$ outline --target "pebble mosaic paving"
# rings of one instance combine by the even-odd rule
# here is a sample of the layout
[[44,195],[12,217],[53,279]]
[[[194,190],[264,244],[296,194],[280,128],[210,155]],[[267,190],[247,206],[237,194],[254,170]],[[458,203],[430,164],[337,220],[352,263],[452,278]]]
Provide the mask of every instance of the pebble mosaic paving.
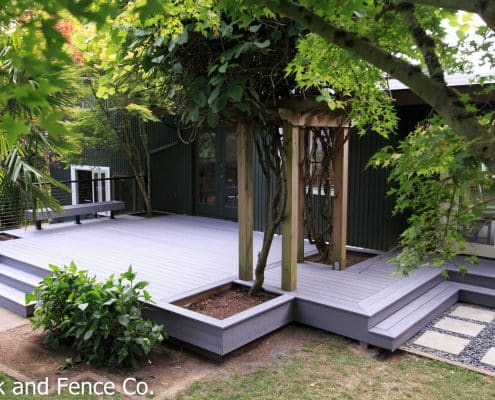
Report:
[[434,320],[402,346],[405,350],[410,349],[433,355],[437,357],[493,372],[495,372],[495,310],[488,308],[474,305],[458,303]]

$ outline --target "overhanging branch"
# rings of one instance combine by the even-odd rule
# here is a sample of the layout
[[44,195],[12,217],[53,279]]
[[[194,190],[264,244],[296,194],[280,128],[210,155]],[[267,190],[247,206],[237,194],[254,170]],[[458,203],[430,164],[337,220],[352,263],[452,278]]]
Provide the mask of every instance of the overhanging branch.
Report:
[[433,38],[429,36],[416,17],[414,11],[414,5],[411,3],[399,3],[398,9],[416,44],[421,51],[430,76],[431,78],[439,81],[443,86],[447,86],[444,76],[444,70],[436,53],[435,46],[436,44]]
[[491,29],[495,32],[495,2],[492,0],[410,0],[413,3],[429,5],[454,11],[460,10],[478,14]]
[[434,109],[452,129],[471,143],[471,147],[475,156],[487,165],[490,170],[495,171],[495,142],[492,130],[480,124],[475,115],[468,111],[456,92],[438,80],[430,78],[422,72],[420,68],[394,56],[388,51],[367,39],[333,24],[306,8],[295,4],[287,0],[273,1],[265,0],[265,4],[271,9],[282,16],[286,16],[302,24],[328,42],[342,48],[350,54],[371,64],[401,81]]

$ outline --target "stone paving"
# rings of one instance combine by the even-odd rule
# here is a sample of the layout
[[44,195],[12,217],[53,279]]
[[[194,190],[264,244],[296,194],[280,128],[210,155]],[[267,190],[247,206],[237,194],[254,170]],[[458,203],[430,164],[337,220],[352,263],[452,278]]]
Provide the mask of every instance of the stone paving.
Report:
[[404,350],[410,349],[433,355],[438,358],[453,361],[492,372],[495,372],[495,310],[474,305],[458,303],[433,321],[403,346]]

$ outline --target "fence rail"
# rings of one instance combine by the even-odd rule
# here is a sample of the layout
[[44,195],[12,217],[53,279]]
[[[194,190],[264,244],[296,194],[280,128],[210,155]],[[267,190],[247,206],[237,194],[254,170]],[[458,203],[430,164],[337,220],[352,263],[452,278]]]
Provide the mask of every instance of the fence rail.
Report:
[[[102,201],[116,200],[123,201],[125,205],[125,210],[121,213],[128,213],[139,212],[143,210],[143,200],[133,176],[121,176],[119,177],[86,179],[63,181],[59,182],[60,186],[49,184],[45,184],[47,190],[53,198],[57,200],[60,205],[65,206],[73,204],[90,203]],[[15,229],[30,223],[25,217],[25,211],[33,208],[33,202],[24,194],[14,186],[7,186],[0,194],[0,231]],[[57,219],[55,222],[62,219]]]

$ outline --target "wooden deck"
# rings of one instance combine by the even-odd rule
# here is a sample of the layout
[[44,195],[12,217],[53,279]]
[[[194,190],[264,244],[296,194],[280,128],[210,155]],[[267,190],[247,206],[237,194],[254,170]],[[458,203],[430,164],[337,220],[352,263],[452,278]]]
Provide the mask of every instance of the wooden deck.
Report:
[[[33,286],[33,280],[48,270],[48,264],[64,265],[74,261],[79,268],[87,269],[100,278],[120,273],[131,264],[138,275],[138,279],[150,282],[149,288],[158,309],[163,311],[171,321],[177,308],[171,302],[236,279],[238,271],[238,225],[233,222],[208,218],[178,215],[166,215],[149,219],[131,216],[119,216],[116,220],[102,219],[84,221],[81,226],[70,223],[45,225],[41,232],[34,229],[9,231],[23,239],[0,242],[0,306],[15,306],[15,301],[8,298],[13,287],[21,291]],[[460,300],[495,307],[495,260],[483,260],[477,267],[471,267],[469,276],[460,276],[455,265],[444,266],[451,271],[451,281],[446,282],[441,275],[442,268],[425,268],[414,271],[408,278],[393,276],[395,268],[387,263],[390,253],[373,258],[342,271],[335,271],[324,265],[309,262],[298,264],[297,290],[290,292],[290,316],[286,315],[284,321],[296,321],[392,350],[400,345],[445,309]],[[276,236],[269,256],[265,287],[281,292],[281,237]],[[254,260],[261,245],[262,233],[254,232]],[[306,243],[306,253],[314,252],[313,247]],[[191,330],[197,337],[197,329],[191,324]]]
[[[136,272],[139,280],[144,280],[150,283],[148,288],[157,304],[167,303],[170,299],[180,297],[182,293],[187,293],[223,281],[237,279],[238,267],[238,253],[237,224],[234,222],[210,218],[181,215],[167,215],[150,219],[127,215],[123,215],[114,220],[107,219],[85,220],[80,226],[73,223],[51,224],[44,224],[42,232],[31,228],[8,231],[23,239],[0,242],[0,255],[15,259],[48,270],[49,263],[61,266],[74,261],[79,269],[88,269],[100,279],[125,271],[130,264]],[[280,263],[281,255],[281,237],[276,237],[268,259],[268,269]],[[254,232],[254,260],[261,246],[263,234]],[[308,243],[306,251],[311,252],[312,248]]]

